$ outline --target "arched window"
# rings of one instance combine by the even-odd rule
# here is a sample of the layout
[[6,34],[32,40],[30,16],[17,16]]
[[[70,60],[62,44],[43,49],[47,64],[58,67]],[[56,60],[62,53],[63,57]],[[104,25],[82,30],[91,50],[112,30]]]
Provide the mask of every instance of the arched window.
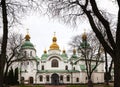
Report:
[[40,75],[40,81],[43,81],[43,77],[44,76]]
[[75,71],[75,66],[74,69]]
[[46,76],[46,81],[49,81],[49,75]]
[[66,81],[70,81],[70,76],[68,74],[66,79],[68,80]]
[[76,78],[76,82],[79,82],[79,78]]
[[63,81],[63,75],[61,75],[60,78],[61,81]]
[[53,61],[52,59],[52,65],[50,66],[54,67],[58,67],[58,62],[55,58]]
[[66,70],[68,70],[68,66],[66,64],[65,69]]
[[42,70],[44,70],[44,66],[42,64]]

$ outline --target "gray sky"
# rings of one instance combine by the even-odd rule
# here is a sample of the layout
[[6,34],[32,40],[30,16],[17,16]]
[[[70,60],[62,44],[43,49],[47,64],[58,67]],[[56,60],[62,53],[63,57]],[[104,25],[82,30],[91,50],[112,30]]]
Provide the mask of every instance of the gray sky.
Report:
[[[84,30],[85,28],[87,33],[91,28],[88,23],[84,22],[84,20],[80,23],[78,27],[74,29],[72,28],[68,25],[66,25],[55,20],[54,21],[52,20],[48,20],[50,19],[46,16],[41,16],[37,14],[33,14],[28,16],[22,20],[23,26],[24,27],[19,27],[17,30],[16,28],[14,29],[21,33],[25,36],[27,31],[26,29],[28,28],[29,29],[29,33],[31,37],[31,42],[34,44],[37,51],[37,55],[40,57],[42,54],[44,49],[49,50],[49,47],[52,43],[52,38],[54,34],[54,32],[56,32],[57,42],[60,47],[60,48],[62,51],[64,47],[67,51],[69,47],[68,44],[69,42],[73,36],[78,35],[84,32]],[[103,0],[98,0],[101,5],[100,4],[100,8],[105,9],[103,10],[111,9],[109,10],[113,13],[116,13],[117,11],[117,7],[113,6],[113,3],[108,3],[107,0],[104,0],[104,3]],[[0,30],[1,32],[1,28]]]
[[[46,16],[42,16],[34,14],[35,15],[32,15],[28,16],[24,21],[23,19],[24,28],[20,30],[25,36],[26,32],[26,29],[29,28],[29,32],[31,37],[31,42],[34,44],[37,51],[37,55],[40,56],[42,55],[44,49],[49,50],[49,47],[52,43],[52,38],[54,34],[54,32],[56,32],[57,42],[60,47],[60,48],[62,51],[64,47],[67,51],[69,48],[68,44],[69,42],[73,36],[78,35],[84,32],[84,30],[85,28],[87,33],[91,28],[89,25],[89,23],[84,22],[84,20],[80,23],[78,27],[74,29],[69,26],[54,20],[55,21],[51,20],[48,20],[50,19]],[[109,2],[106,0],[104,0],[104,3],[102,0],[98,0],[101,6],[99,7],[105,10],[110,9],[110,12],[114,13],[118,12],[117,11],[116,7],[112,5],[115,3]]]
[[46,50],[49,50],[49,47],[52,43],[52,37],[54,36],[54,32],[56,32],[57,42],[61,50],[63,50],[64,47],[66,50],[66,52],[69,48],[68,44],[72,37],[76,35],[78,35],[84,32],[84,29],[86,29],[86,31],[90,29],[90,26],[85,23],[85,25],[83,24],[80,25],[76,28],[74,30],[72,26],[72,28],[68,25],[63,24],[58,22],[58,21],[49,20],[49,18],[47,17],[43,17],[45,16],[40,17],[36,15],[31,15],[33,16],[29,16],[26,18],[27,19],[23,21],[23,23],[25,27],[21,28],[23,29],[18,30],[24,34],[22,35],[26,35],[27,29],[26,31],[27,27],[29,29],[29,33],[31,37],[31,42],[34,44],[37,51],[37,55],[40,56],[42,55],[44,49],[46,48]]

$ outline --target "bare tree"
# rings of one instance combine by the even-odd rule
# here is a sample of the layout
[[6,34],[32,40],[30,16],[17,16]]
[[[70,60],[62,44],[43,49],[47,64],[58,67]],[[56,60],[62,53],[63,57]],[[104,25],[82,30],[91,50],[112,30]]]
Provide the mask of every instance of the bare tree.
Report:
[[0,60],[0,87],[4,86],[3,85],[3,78],[4,80],[3,75],[4,69],[6,61],[5,58],[6,60],[6,51],[7,45],[8,33],[8,29],[13,26],[17,23],[20,23],[20,19],[25,15],[25,13],[32,10],[37,11],[37,9],[42,5],[38,4],[41,2],[38,0],[0,0],[0,13],[2,14],[0,14],[2,21],[1,20],[3,32],[2,41],[1,47]]
[[6,60],[5,68],[4,71],[5,69],[4,76],[4,81],[6,84],[7,78],[6,79],[8,72],[9,68],[14,62],[18,60],[18,57],[20,53],[19,52],[21,45],[22,45],[23,37],[21,34],[14,33],[10,33],[9,35],[7,47]]
[[[88,85],[89,87],[93,87],[92,81],[91,77],[93,73],[96,69],[99,64],[104,62],[102,58],[103,58],[103,54],[102,56],[103,53],[101,51],[101,45],[93,33],[94,32],[91,32],[89,33],[87,35],[84,33],[83,35],[75,36],[74,38],[70,43],[70,44],[72,47],[76,47],[78,50],[78,51],[81,55],[80,54],[80,59],[76,61],[80,61],[82,56],[83,58],[82,60],[86,61],[85,62],[87,74],[88,80]],[[94,63],[94,67],[93,65]]]
[[[115,87],[119,87],[120,85],[120,44],[120,26],[120,2],[119,0],[115,0],[116,3],[115,3],[118,7],[118,12],[114,13],[117,15],[114,20],[116,24],[115,25],[114,29],[116,32],[115,34],[116,38],[114,38],[112,33],[111,30],[114,27],[111,27],[111,23],[110,23],[109,19],[112,19],[108,17],[109,18],[104,17],[104,16],[101,11],[103,11],[98,7],[99,2],[95,0],[45,0],[48,6],[48,12],[54,17],[58,17],[66,20],[63,20],[67,23],[68,22],[73,22],[77,20],[79,20],[80,17],[86,17],[88,20],[96,36],[106,51],[112,58],[114,62],[114,85]],[[104,36],[101,32],[97,26],[95,19],[95,18],[97,19],[99,23],[101,23],[104,28],[106,34],[107,42]],[[73,19],[72,20],[72,21],[69,20]],[[102,2],[104,2],[103,0]]]

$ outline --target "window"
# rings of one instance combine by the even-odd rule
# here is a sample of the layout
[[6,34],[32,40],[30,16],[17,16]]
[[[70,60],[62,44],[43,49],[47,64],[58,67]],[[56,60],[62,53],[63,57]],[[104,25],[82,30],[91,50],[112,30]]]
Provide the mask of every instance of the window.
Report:
[[43,77],[44,76],[40,75],[40,81],[43,81]]
[[65,70],[68,70],[68,66],[65,66]]
[[24,84],[24,77],[21,77],[21,83]]
[[42,64],[42,70],[44,70],[44,66]]
[[27,51],[24,51],[24,56],[27,57]]
[[58,67],[58,62],[55,58],[53,61],[52,59],[52,65],[50,66],[54,67]]
[[61,75],[60,78],[61,81],[63,81],[63,75]]
[[75,71],[75,66],[74,69]]
[[70,77],[71,76],[67,75],[67,81],[70,81]]
[[24,81],[24,77],[21,77],[21,81]]
[[49,75],[46,76],[46,81],[49,81]]
[[32,56],[32,51],[30,51],[30,56]]
[[27,65],[29,65],[29,61],[28,60]]
[[79,78],[76,78],[76,82],[79,82]]

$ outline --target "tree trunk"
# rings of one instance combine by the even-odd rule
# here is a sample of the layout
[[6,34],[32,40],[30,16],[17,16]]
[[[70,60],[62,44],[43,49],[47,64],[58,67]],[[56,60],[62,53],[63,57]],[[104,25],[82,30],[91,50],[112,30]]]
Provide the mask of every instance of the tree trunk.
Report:
[[6,50],[7,46],[8,32],[8,24],[7,15],[6,4],[6,0],[1,0],[2,16],[3,20],[2,18],[3,24],[3,33],[2,44],[1,48],[0,61],[0,87],[3,87],[4,76],[3,76],[5,64],[6,60],[5,62],[6,58]]
[[93,83],[91,79],[88,79],[88,87],[93,87]]
[[6,69],[4,75],[4,84],[8,83],[7,82],[7,78],[9,77],[7,77],[9,65],[7,63],[6,65]]
[[107,52],[105,50],[105,84],[108,85],[109,85],[108,72],[108,61],[107,56]]
[[[116,57],[114,59],[114,87],[120,87],[120,55],[119,51],[116,51]],[[119,50],[120,50],[120,49],[119,48]]]

